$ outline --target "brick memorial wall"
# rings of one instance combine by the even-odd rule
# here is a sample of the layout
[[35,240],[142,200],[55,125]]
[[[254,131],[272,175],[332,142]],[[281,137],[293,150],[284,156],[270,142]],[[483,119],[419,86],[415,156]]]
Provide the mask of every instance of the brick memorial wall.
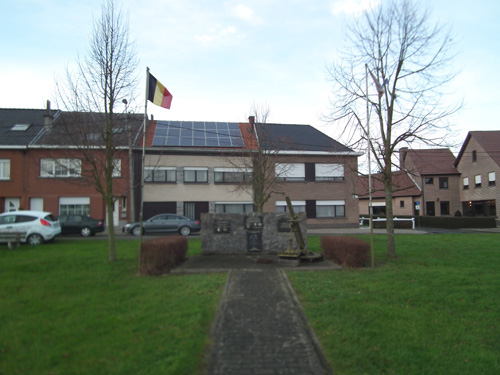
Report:
[[[290,231],[288,220],[290,218],[288,214],[264,213],[250,213],[248,214],[202,214],[201,219],[201,228],[202,254],[206,255],[213,254],[275,254],[286,249],[289,243]],[[299,213],[300,225],[301,231],[307,245],[307,237],[306,218],[305,213]],[[295,238],[292,233],[294,250],[298,248]]]

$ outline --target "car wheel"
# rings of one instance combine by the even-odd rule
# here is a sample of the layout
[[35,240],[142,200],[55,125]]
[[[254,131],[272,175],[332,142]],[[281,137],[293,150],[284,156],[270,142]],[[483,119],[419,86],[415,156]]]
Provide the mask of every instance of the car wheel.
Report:
[[[132,230],[132,234],[135,236],[139,236],[141,235],[141,230],[140,226],[135,226]],[[143,234],[144,232],[144,231],[142,232]]]
[[93,235],[92,230],[88,227],[83,227],[80,232],[81,236],[84,237],[89,237]]
[[44,241],[42,236],[36,233],[32,234],[27,238],[27,243],[34,246],[42,244]]
[[182,226],[179,230],[179,232],[181,235],[188,236],[191,232],[191,228],[187,226]]

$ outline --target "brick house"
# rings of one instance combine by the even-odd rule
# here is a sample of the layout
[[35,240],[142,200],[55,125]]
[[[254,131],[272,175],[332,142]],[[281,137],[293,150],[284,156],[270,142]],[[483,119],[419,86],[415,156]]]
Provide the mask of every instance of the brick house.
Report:
[[[395,171],[393,174],[393,216],[408,216],[419,215],[420,207],[421,191],[419,187],[411,177],[410,175],[403,171]],[[384,188],[381,174],[374,174],[372,177],[372,206],[374,215],[386,215],[386,205]],[[367,176],[361,176],[358,180],[358,187],[357,192],[359,196],[359,207],[360,215],[369,215],[369,189]]]
[[459,186],[460,186],[460,172],[455,166],[455,158],[452,152],[448,149],[427,149],[415,150],[403,148],[399,151],[400,161],[400,168],[407,172],[421,191],[421,203],[420,214],[428,216],[451,216],[462,209]]
[[296,211],[306,212],[309,227],[353,227],[357,225],[359,215],[357,198],[353,196],[358,154],[308,125],[266,124],[266,135],[263,127],[255,124],[251,116],[248,123],[183,122],[179,121],[151,121],[148,125],[146,141],[145,183],[144,192],[144,219],[161,212],[179,213],[198,220],[201,213],[241,213],[254,211],[252,190],[244,187],[252,172],[250,150],[256,150],[257,141],[265,148],[275,147],[273,173],[278,179],[275,192],[264,206],[264,212],[286,212],[285,196],[289,196]]
[[[95,185],[85,178],[92,172],[102,176],[102,170],[92,171],[90,166],[83,156],[83,145],[87,145],[94,158],[104,164],[104,154],[98,132],[89,131],[88,124],[95,121],[86,121],[86,127],[80,123],[73,114],[52,110],[48,104],[47,110],[26,110],[20,109],[12,110],[15,115],[0,110],[0,117],[2,132],[2,143],[10,142],[10,145],[2,145],[0,151],[0,162],[5,177],[6,163],[11,170],[6,178],[0,179],[1,192],[0,203],[2,211],[17,209],[29,209],[49,211],[57,215],[74,213],[88,215],[100,219],[106,218],[105,204]],[[114,155],[113,168],[114,166],[113,190],[116,197],[114,218],[117,225],[130,220],[129,200],[130,190],[129,167],[129,154],[126,140],[123,140]],[[23,124],[29,125],[29,129],[38,130],[28,141],[28,133],[21,137],[21,130],[14,131],[18,139],[23,139],[25,144],[20,141],[15,142],[12,137],[4,137],[13,133],[12,127]],[[141,122],[132,120],[117,125],[117,130],[133,124],[135,134]],[[76,144],[74,138],[80,131],[88,137],[81,145]],[[90,145],[85,143],[91,138],[95,142]],[[86,114],[86,116],[98,116],[98,114]],[[73,128],[68,133],[68,124]]]
[[6,212],[21,209],[28,209],[39,210],[45,208],[40,196],[36,194],[38,186],[29,181],[30,148],[47,130],[51,126],[53,119],[59,117],[60,111],[51,109],[48,101],[46,109],[0,109],[0,212]]
[[463,214],[467,216],[500,216],[500,208],[498,203],[500,200],[500,187],[496,182],[496,178],[500,173],[500,131],[470,131],[467,136],[458,155],[454,165],[461,173],[461,179],[459,187],[460,197],[462,204]]

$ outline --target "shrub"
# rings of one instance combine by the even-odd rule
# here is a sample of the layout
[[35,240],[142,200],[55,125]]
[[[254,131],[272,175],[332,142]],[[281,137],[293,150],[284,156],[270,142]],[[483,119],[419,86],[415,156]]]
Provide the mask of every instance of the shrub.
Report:
[[183,236],[176,236],[172,237],[164,237],[147,240],[141,244],[140,253],[140,275],[157,275],[169,272],[173,268],[185,261],[188,246],[187,245],[187,238]]
[[420,216],[419,219],[419,225],[423,227],[438,228],[449,229],[472,228],[496,228],[496,222],[495,217],[446,217],[424,216]]
[[335,236],[323,236],[321,239],[321,247],[325,258],[330,260],[345,267],[365,267],[369,265],[370,261],[370,248],[369,243],[355,237]]

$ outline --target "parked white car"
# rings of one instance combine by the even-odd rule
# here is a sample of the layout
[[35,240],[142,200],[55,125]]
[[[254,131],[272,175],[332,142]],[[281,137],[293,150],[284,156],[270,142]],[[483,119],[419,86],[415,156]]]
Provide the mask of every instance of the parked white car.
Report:
[[31,245],[39,245],[46,241],[49,241],[61,233],[61,227],[58,219],[51,212],[33,211],[18,211],[8,212],[0,214],[0,232],[16,232],[26,234],[21,238],[21,242],[26,242]]

